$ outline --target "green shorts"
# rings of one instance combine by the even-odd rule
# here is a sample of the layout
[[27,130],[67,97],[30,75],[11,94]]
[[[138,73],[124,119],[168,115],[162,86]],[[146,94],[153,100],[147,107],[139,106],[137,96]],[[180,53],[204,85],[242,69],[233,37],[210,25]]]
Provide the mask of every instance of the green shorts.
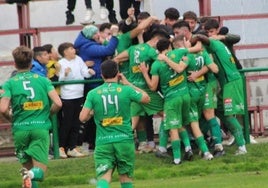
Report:
[[132,141],[124,141],[115,143],[111,143],[97,146],[95,147],[94,156],[96,174],[98,178],[105,174],[108,170],[117,168],[118,173],[119,175],[126,174],[129,176],[127,177],[133,177],[135,158],[135,149],[134,140],[130,140]]
[[218,108],[216,108],[220,111],[224,111],[224,115],[226,116],[230,115],[243,114],[245,113],[244,106],[244,94],[242,77],[241,79],[235,80],[227,83],[223,86],[223,90],[219,93],[218,100]]
[[187,125],[189,123],[189,119],[190,101],[190,95],[188,94],[180,96],[167,101],[165,101],[164,106],[164,129],[167,130],[181,128],[183,125]]
[[163,99],[157,92],[147,91],[146,89],[146,91],[150,97],[150,99],[151,99],[149,103],[145,104],[140,103],[132,102],[131,107],[131,115],[132,117],[137,116],[145,116],[146,114],[149,115],[153,115],[163,111]]
[[49,142],[49,132],[50,131],[46,130],[36,129],[38,130],[26,131],[18,131],[13,133],[14,135],[14,141],[16,153],[16,155],[20,163],[25,163],[33,159],[43,164],[47,165],[48,163]]
[[216,80],[215,81],[211,81],[207,83],[207,86],[205,94],[205,98],[204,105],[203,109],[216,109],[217,107],[217,96],[218,84]]
[[203,108],[205,99],[205,95],[206,87],[203,87],[201,91],[201,88],[200,90],[194,89],[190,89],[190,94],[191,98],[190,105],[190,111],[189,116],[190,122],[194,122],[198,121],[201,115]]

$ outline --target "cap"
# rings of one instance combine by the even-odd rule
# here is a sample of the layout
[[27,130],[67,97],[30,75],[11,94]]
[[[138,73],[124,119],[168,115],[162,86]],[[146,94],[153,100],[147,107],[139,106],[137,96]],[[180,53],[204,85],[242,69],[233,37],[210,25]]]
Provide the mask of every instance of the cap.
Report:
[[91,39],[92,39],[93,36],[98,32],[98,28],[96,26],[92,25],[88,25],[83,28],[82,32],[86,38]]

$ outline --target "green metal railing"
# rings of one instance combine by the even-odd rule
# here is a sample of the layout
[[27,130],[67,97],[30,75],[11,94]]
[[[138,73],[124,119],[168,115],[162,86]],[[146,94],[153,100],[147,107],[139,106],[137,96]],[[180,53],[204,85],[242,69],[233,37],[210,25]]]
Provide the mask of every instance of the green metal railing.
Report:
[[[246,77],[245,73],[254,72],[259,72],[268,71],[268,67],[266,68],[248,68],[239,70],[242,76],[244,84],[243,83],[244,87],[244,106],[245,104],[244,108],[247,109],[248,109],[247,98],[247,94],[246,81]],[[245,140],[247,144],[250,143],[250,122],[249,115],[246,111],[243,117],[244,121],[244,134]]]

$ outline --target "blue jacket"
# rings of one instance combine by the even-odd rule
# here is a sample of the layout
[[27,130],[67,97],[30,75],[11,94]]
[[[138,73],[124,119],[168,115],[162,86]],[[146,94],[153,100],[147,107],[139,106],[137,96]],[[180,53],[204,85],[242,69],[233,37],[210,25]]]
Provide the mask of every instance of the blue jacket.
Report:
[[103,45],[91,39],[88,39],[80,32],[74,43],[74,46],[77,51],[79,56],[85,61],[94,61],[94,64],[93,69],[94,69],[96,73],[95,75],[90,78],[93,79],[97,79],[101,78],[101,73],[100,66],[107,56],[112,56],[115,52],[118,42],[118,41],[117,37],[112,37],[107,45]]
[[47,77],[47,69],[45,64],[41,64],[41,63],[34,59],[32,62],[32,66],[31,71],[33,73],[35,73],[41,76],[46,77]]

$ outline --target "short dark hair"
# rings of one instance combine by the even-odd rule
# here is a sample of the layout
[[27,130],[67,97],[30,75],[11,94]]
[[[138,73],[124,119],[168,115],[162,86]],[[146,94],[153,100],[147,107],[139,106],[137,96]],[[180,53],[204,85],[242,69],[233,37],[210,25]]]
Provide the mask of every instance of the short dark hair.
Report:
[[49,53],[53,52],[52,51],[53,45],[51,44],[47,44],[43,45],[43,48]]
[[188,11],[184,13],[183,16],[183,20],[188,19],[192,19],[196,21],[198,20],[196,13],[192,11]]
[[142,12],[140,12],[137,17],[137,20],[142,20],[146,19],[151,16],[150,13],[149,13],[146,11]]
[[104,61],[101,65],[101,73],[104,79],[114,78],[117,74],[119,71],[118,65],[115,61],[111,60],[108,60]]
[[163,38],[165,39],[160,39],[157,43],[156,47],[157,49],[160,53],[165,50],[168,49],[171,44],[169,39]]
[[47,50],[42,46],[36,46],[38,47],[34,47],[33,50],[33,58],[36,59],[36,57],[42,55],[43,52],[47,52]]
[[167,18],[173,20],[178,20],[179,16],[180,18],[180,13],[179,12],[176,8],[172,7],[171,7],[167,9],[166,9],[164,13],[166,19]]
[[189,23],[183,20],[181,21],[176,22],[173,26],[172,25],[173,30],[177,28],[178,29],[182,28],[183,27],[189,28],[188,29],[190,32],[190,28]]
[[215,19],[214,19],[211,18],[207,20],[204,25],[205,30],[216,29],[220,28],[219,27],[219,22]]
[[151,33],[151,39],[155,37],[164,38],[170,38],[170,37],[167,31],[161,28],[155,28]]
[[64,51],[69,48],[72,47],[73,47],[75,46],[71,43],[69,42],[65,42],[61,44],[58,46],[58,51],[61,56],[64,57]]
[[99,31],[101,31],[101,32],[105,30],[106,29],[110,29],[112,25],[111,23],[105,22],[107,23],[102,23],[99,27]]
[[20,46],[16,48],[12,51],[12,55],[14,59],[16,66],[17,69],[25,69],[29,68],[32,62],[33,56],[33,51],[29,48],[25,46]]

